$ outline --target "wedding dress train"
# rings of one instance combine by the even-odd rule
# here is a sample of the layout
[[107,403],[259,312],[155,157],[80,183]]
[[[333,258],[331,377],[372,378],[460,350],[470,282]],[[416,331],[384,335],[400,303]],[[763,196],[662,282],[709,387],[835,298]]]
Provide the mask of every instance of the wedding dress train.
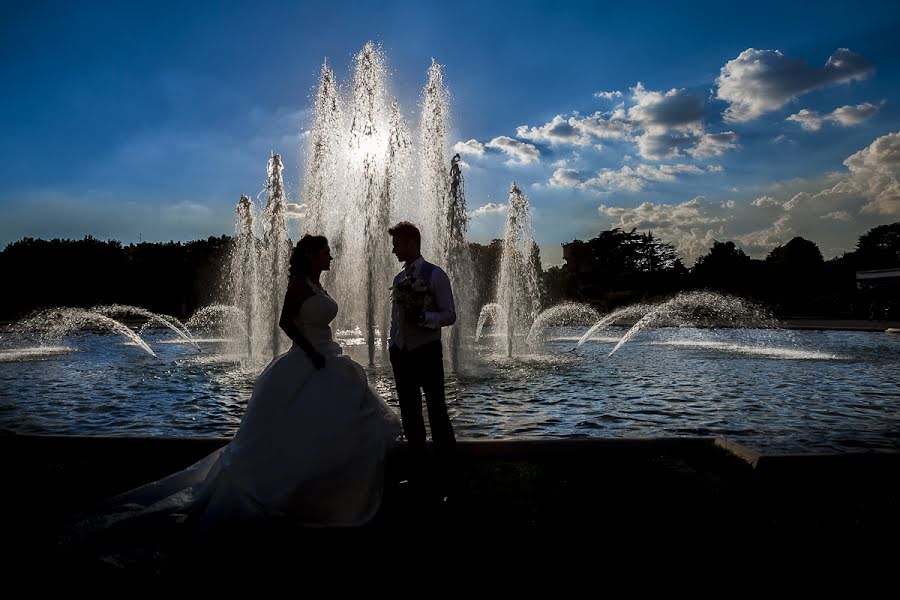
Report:
[[309,525],[362,525],[371,519],[379,508],[382,493],[384,457],[387,449],[401,432],[399,419],[368,383],[363,367],[343,355],[328,326],[337,314],[337,304],[324,290],[313,285],[317,293],[303,302],[295,321],[303,335],[325,358],[325,367],[316,369],[304,351],[296,346],[274,359],[257,379],[238,431],[227,445],[186,469],[113,498],[104,508],[81,522],[82,531],[113,528],[118,524],[163,516],[200,532],[222,531],[232,525],[282,517],[294,523]]

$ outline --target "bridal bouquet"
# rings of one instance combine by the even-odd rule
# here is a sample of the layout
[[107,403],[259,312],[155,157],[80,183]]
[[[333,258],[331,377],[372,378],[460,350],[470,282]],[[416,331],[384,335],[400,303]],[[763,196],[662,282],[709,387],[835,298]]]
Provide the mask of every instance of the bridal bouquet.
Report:
[[407,320],[414,323],[419,323],[422,319],[429,301],[429,297],[427,284],[424,280],[407,276],[391,287],[391,300],[403,309]]

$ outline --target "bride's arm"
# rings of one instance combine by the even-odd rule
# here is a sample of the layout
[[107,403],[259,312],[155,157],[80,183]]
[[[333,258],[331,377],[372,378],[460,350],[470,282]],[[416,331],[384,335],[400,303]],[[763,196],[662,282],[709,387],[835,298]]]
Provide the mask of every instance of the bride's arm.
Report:
[[294,316],[298,313],[303,301],[315,294],[305,283],[296,278],[291,280],[288,286],[282,308],[279,325],[286,335],[304,351],[318,370],[325,366],[325,359],[301,333],[294,321]]

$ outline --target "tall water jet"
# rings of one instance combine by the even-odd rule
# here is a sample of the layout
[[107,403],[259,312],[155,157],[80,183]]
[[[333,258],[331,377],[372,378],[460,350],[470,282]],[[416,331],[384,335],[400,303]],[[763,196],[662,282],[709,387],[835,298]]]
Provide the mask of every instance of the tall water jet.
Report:
[[468,324],[467,320],[473,311],[473,286],[472,259],[466,239],[469,218],[466,209],[464,182],[460,166],[460,156],[457,152],[451,162],[449,195],[447,206],[447,251],[447,270],[455,296],[457,319],[450,331],[450,343],[451,366],[453,372],[459,372],[464,340],[464,331]]
[[441,66],[433,59],[428,71],[427,83],[423,91],[421,127],[421,163],[422,191],[421,206],[424,211],[421,225],[423,237],[423,253],[438,265],[448,265],[449,234],[447,221],[450,183],[447,176],[446,163],[449,153],[449,95],[443,83],[443,72]]
[[256,352],[262,348],[254,348],[255,338],[255,329],[254,322],[259,316],[259,293],[261,289],[258,268],[258,248],[256,234],[255,209],[251,199],[242,193],[236,208],[235,243],[231,256],[230,283],[231,304],[240,308],[244,315],[243,334],[246,340],[246,354],[251,360]]
[[365,322],[369,364],[374,365],[376,310],[375,286],[383,287],[387,275],[383,267],[386,263],[378,253],[387,250],[382,238],[386,238],[386,231],[378,227],[389,218],[389,198],[384,190],[385,167],[383,163],[388,135],[386,107],[385,68],[383,57],[370,41],[357,56],[357,62],[354,78],[352,117],[350,129],[350,152],[353,164],[358,165],[354,190],[356,204],[353,213],[356,222],[362,222],[361,241],[357,235],[344,240],[344,248],[351,247],[351,256],[356,258],[356,268],[353,272],[361,275],[366,284],[361,311]]
[[[464,252],[450,249],[465,245],[465,206],[460,177],[455,200],[451,202],[451,177],[448,173],[449,143],[449,103],[440,66],[432,59],[420,104],[419,132],[412,135],[396,101],[390,99],[385,58],[379,47],[369,41],[354,58],[352,85],[340,86],[327,62],[322,65],[314,101],[314,115],[307,141],[300,201],[307,206],[307,216],[301,224],[301,232],[327,235],[335,258],[330,272],[323,273],[322,282],[341,307],[334,325],[338,330],[360,329],[367,343],[370,364],[374,362],[378,336],[382,350],[386,350],[390,313],[389,288],[395,269],[387,229],[399,219],[414,222],[422,232],[423,256],[456,274],[455,291],[466,293],[471,287],[465,280]],[[259,287],[267,287],[273,260],[263,250],[258,260]],[[257,333],[270,310],[262,308],[260,319],[252,318],[252,336],[270,341],[270,335]],[[261,307],[273,304],[268,296],[257,298]],[[231,299],[247,315],[244,303]],[[269,248],[268,240],[259,245]]]
[[500,262],[500,275],[496,295],[497,302],[504,309],[505,319],[501,325],[505,339],[507,356],[513,356],[515,331],[518,326],[524,331],[528,331],[536,318],[540,308],[540,298],[537,273],[535,266],[534,243],[531,229],[530,214],[527,197],[523,195],[514,181],[509,190],[508,209]]
[[[373,241],[374,261],[378,275],[378,282],[390,282],[392,278],[391,250],[387,232],[392,223],[394,208],[407,190],[409,183],[408,179],[411,145],[410,137],[406,123],[400,111],[397,99],[392,99],[390,111],[388,145],[384,171],[383,196],[375,212],[375,224],[373,230]],[[376,303],[376,313],[380,316],[381,352],[387,352],[388,333],[390,325],[390,297],[384,293],[374,295],[373,303]]]
[[270,333],[269,339],[272,357],[277,356],[284,345],[282,332],[279,327],[280,306],[287,288],[287,269],[291,246],[288,236],[286,217],[286,199],[283,182],[283,166],[280,155],[273,153],[267,164],[267,183],[266,188],[267,204],[263,214],[263,241],[260,264],[260,285],[263,322],[268,325]]
[[335,223],[332,212],[336,208],[333,194],[342,152],[342,136],[344,116],[341,99],[334,75],[326,60],[322,66],[313,109],[314,119],[310,131],[302,191],[302,198],[307,207],[309,217],[306,221],[305,233],[333,237],[335,232],[327,229],[328,225]]

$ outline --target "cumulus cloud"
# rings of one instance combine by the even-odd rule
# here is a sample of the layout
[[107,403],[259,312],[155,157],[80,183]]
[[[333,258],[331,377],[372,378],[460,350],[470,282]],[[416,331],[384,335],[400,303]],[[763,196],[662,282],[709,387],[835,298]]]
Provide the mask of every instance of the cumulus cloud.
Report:
[[653,160],[659,160],[677,157],[681,155],[680,149],[692,143],[693,139],[690,135],[681,133],[670,133],[656,134],[646,133],[636,138],[639,153],[642,158]]
[[526,125],[518,126],[516,133],[519,138],[556,145],[561,144],[572,144],[582,146],[588,146],[591,142],[591,137],[572,125],[573,118],[566,120],[561,115],[557,115],[548,123],[542,126],[530,128]]
[[467,155],[482,156],[484,153],[484,145],[473,138],[464,142],[457,142],[453,147],[453,151],[462,155]]
[[738,147],[738,136],[733,130],[715,134],[706,133],[700,136],[698,144],[686,150],[686,152],[696,159],[714,156],[721,156],[726,151]]
[[707,202],[699,196],[679,204],[658,204],[647,202],[632,208],[601,205],[597,209],[601,215],[607,217],[611,226],[626,229],[651,230],[660,239],[674,244],[682,257],[688,264],[707,251],[714,239],[721,238],[724,234],[724,227],[731,217],[725,213],[733,207],[719,203],[713,204]]
[[628,120],[624,109],[619,108],[609,113],[596,112],[591,115],[581,118],[573,117],[569,118],[569,124],[582,134],[602,139],[610,139],[627,138],[633,127]]
[[594,97],[608,100],[611,100],[623,97],[623,93],[617,90],[615,91],[607,91],[595,92],[593,95]]
[[607,112],[598,111],[584,117],[576,113],[572,116],[557,115],[549,122],[540,126],[519,126],[516,131],[517,137],[539,143],[585,147],[593,144],[599,151],[605,147],[601,144],[595,144],[595,140],[622,139],[635,142],[641,158],[656,160],[678,157],[686,151],[694,158],[720,156],[727,150],[737,147],[737,134],[732,131],[717,133],[706,133],[703,124],[705,109],[705,98],[691,95],[684,89],[672,89],[664,91],[647,90],[640,81],[631,90],[631,107],[627,109],[622,104]]
[[604,191],[620,190],[633,191],[639,191],[652,182],[663,181],[675,181],[680,174],[701,174],[703,170],[693,165],[682,164],[653,166],[644,164],[633,167],[626,165],[618,170],[610,169],[603,169],[595,176],[584,182],[580,187],[587,188],[592,187]]
[[869,61],[845,48],[840,48],[833,53],[823,67],[813,67],[803,60],[788,57],[778,50],[760,50],[749,48],[724,65],[716,82],[718,87],[717,98],[730,103],[723,116],[728,121],[747,121],[780,108],[790,101],[812,90],[867,78],[875,68]]
[[862,195],[867,201],[861,210],[865,212],[896,217],[900,216],[900,132],[893,132],[876,139],[872,144],[848,157],[844,162],[850,171],[850,178],[835,185],[829,192],[839,194]]
[[723,166],[718,164],[711,164],[707,166],[707,171],[711,173],[720,173],[725,171],[723,170],[725,170]]
[[[849,171],[842,174],[828,174],[821,181],[831,186],[823,189],[797,192],[784,204],[769,196],[763,196],[751,202],[751,206],[769,208],[782,207],[773,223],[734,237],[750,255],[763,255],[774,247],[783,244],[796,235],[802,235],[828,248],[849,249],[863,228],[885,223],[885,217],[896,220],[900,214],[900,134],[896,132],[879,137],[868,146],[848,157],[844,162]],[[853,222],[859,225],[861,230],[856,232],[845,224]]]
[[782,202],[768,195],[764,195],[755,199],[750,204],[755,207],[761,208],[777,206],[782,206]]
[[876,114],[881,108],[874,104],[866,102],[858,105],[845,105],[836,109],[829,115],[829,119],[844,126],[850,126],[858,124],[868,119]]
[[699,131],[702,127],[701,123],[704,115],[704,98],[689,95],[685,89],[672,89],[664,93],[657,91],[647,91],[639,81],[632,90],[632,98],[636,104],[630,108],[627,113],[628,117],[632,123],[650,133],[660,133],[673,129],[683,131]]
[[581,182],[581,176],[577,170],[569,168],[559,168],[554,171],[553,175],[549,181],[549,185],[555,187],[573,187],[579,185]]
[[845,105],[836,109],[830,113],[824,114],[808,109],[803,109],[796,113],[789,116],[786,120],[797,122],[806,130],[815,131],[821,128],[822,124],[828,121],[847,127],[859,124],[873,116],[880,110],[879,106],[868,102],[857,105]]
[[847,222],[852,221],[853,217],[846,211],[840,210],[842,211],[833,211],[826,214],[820,216],[821,219],[829,219],[837,221]]
[[506,161],[506,165],[523,165],[538,161],[541,152],[534,145],[527,143],[505,136],[496,137],[486,144],[486,148],[498,149],[510,157],[510,160]]
[[285,216],[288,218],[299,219],[307,217],[307,211],[308,207],[306,203],[301,204],[293,203],[286,203],[286,209]]
[[475,209],[472,214],[475,218],[487,215],[503,213],[507,210],[507,204],[488,203]]
[[790,220],[790,215],[782,215],[769,227],[738,236],[736,238],[746,252],[752,255],[757,255],[764,254],[776,246],[782,245],[797,235],[789,224]]

